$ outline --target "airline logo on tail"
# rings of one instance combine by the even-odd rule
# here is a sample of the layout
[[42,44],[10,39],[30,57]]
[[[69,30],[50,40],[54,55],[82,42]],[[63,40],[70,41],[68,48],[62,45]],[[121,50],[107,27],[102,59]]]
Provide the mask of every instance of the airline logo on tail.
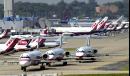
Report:
[[104,28],[105,25],[108,19],[108,17],[105,17],[102,21],[101,20],[97,26],[96,30],[100,30],[100,29]]
[[97,26],[100,21],[99,19],[95,21],[92,26],[92,30],[96,30]]
[[0,36],[0,38],[2,38],[6,36],[7,36],[7,35],[9,31],[10,30],[4,30],[4,31]]
[[20,39],[16,38],[12,38],[14,39],[10,39],[5,43],[7,47],[6,51],[7,50],[8,50],[14,47],[16,44]]

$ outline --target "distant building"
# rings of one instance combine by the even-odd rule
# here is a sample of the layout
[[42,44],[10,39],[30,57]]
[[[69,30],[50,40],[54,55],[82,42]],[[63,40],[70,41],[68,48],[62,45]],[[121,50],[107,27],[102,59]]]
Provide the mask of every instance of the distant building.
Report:
[[106,5],[108,6],[100,6],[96,7],[96,12],[102,14],[108,13],[109,12],[114,13],[118,12],[119,8],[115,5],[108,5],[110,6]]
[[10,17],[14,16],[14,0],[4,0],[4,17]]

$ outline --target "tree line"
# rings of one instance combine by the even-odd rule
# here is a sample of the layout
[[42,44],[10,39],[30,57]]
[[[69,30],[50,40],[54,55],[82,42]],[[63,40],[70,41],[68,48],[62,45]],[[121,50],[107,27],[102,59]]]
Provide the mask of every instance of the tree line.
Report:
[[[79,2],[76,0],[72,1],[74,2],[68,3],[64,2],[64,0],[62,0],[56,4],[48,5],[50,4],[42,3],[37,3],[21,2],[16,2],[14,5],[14,11],[15,15],[19,15],[21,17],[29,17],[33,16],[40,17],[52,18],[54,17],[62,19],[65,19],[73,17],[80,17],[78,18],[87,17],[92,17],[105,16],[109,16],[111,18],[116,18],[117,16],[124,15],[125,17],[129,17],[129,0],[118,1],[116,2],[108,3],[104,4],[104,6],[107,5],[112,5],[110,4],[116,5],[119,9],[118,11],[113,13],[111,12],[109,12],[101,14],[96,12],[95,8],[98,6],[99,6],[95,0],[89,0],[88,3],[83,2]],[[0,4],[0,18],[3,18],[4,14],[3,15],[4,11],[4,7],[3,4]]]

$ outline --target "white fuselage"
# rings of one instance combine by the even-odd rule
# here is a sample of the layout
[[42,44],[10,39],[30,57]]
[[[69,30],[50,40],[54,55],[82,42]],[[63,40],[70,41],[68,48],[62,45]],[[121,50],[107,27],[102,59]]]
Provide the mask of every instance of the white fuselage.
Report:
[[60,48],[56,48],[52,49],[46,52],[45,54],[47,54],[48,58],[47,56],[47,60],[54,60],[61,59],[62,60],[64,56],[64,49]]
[[78,27],[80,26],[76,27],[78,26],[74,27],[52,27],[50,28],[55,30],[55,33],[60,33],[58,34],[63,33],[67,33],[80,34],[87,34],[92,32],[93,31],[97,31],[101,30],[104,26],[106,22],[108,19],[108,17],[104,17],[100,22],[100,20],[96,20],[93,24],[92,26],[88,27]]
[[90,46],[83,46],[85,47],[81,47],[76,50],[75,56],[81,58],[82,57],[93,56],[94,52],[94,48],[93,48]]
[[20,66],[25,67],[33,65],[38,65],[41,61],[42,55],[40,51],[34,50],[36,51],[33,51],[21,54],[20,59],[19,57],[19,62]]
[[67,33],[78,33],[76,32],[80,33],[87,32],[91,32],[92,31],[92,27],[51,27],[51,29],[55,29],[56,31],[57,32],[62,33],[60,32]]
[[60,43],[55,41],[53,42],[44,42],[44,46],[47,47],[55,47],[60,45]]

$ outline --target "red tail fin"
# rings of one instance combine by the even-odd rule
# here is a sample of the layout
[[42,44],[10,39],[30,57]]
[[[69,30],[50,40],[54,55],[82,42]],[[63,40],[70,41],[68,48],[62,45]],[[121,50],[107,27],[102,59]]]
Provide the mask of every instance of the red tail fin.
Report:
[[40,32],[40,35],[46,36],[48,34],[48,30],[46,28],[44,29]]
[[6,36],[7,36],[7,35],[9,31],[10,30],[4,30],[4,31],[0,36],[0,38],[2,38]]
[[92,30],[96,30],[97,26],[100,21],[99,19],[95,21],[91,27],[92,27]]
[[16,38],[11,38],[4,44],[8,47],[7,48],[6,50],[12,49],[20,39]]
[[103,28],[104,28],[105,25],[108,19],[108,17],[104,17],[104,19],[98,23],[100,24],[97,25],[97,29],[95,30],[99,30]]

